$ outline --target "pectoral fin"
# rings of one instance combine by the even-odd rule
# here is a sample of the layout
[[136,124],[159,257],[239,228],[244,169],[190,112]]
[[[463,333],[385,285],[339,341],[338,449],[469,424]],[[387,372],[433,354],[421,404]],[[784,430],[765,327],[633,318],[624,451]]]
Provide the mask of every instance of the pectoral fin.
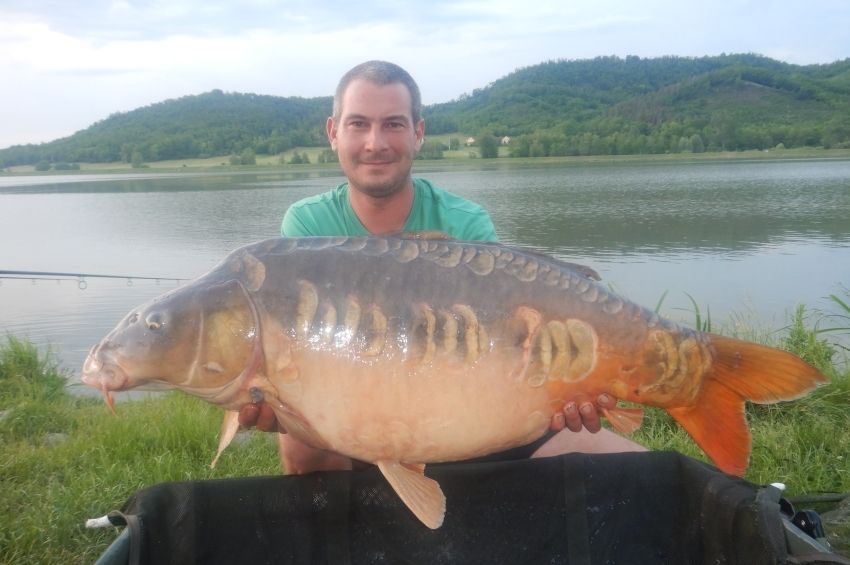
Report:
[[442,525],[445,514],[446,502],[445,497],[438,483],[424,475],[424,465],[418,464],[408,464],[395,461],[378,461],[377,465],[385,477],[401,499],[416,516],[421,521],[429,528],[436,529]]
[[636,431],[640,426],[642,422],[644,411],[640,408],[632,408],[616,407],[609,409],[601,409],[603,414],[614,428],[616,430],[621,433],[630,434]]
[[210,465],[210,468],[214,468],[221,454],[231,442],[235,436],[239,428],[239,423],[238,419],[239,413],[238,411],[227,410],[225,413],[220,432],[220,438],[217,452],[213,460]]

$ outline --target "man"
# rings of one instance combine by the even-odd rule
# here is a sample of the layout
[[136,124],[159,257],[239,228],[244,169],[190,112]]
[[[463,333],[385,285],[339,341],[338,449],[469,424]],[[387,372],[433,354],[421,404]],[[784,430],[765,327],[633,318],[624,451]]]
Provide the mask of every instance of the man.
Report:
[[[426,180],[412,177],[413,160],[424,142],[425,124],[421,116],[421,100],[418,87],[410,75],[396,64],[380,61],[369,61],[353,68],[342,77],[334,96],[333,115],[327,119],[326,132],[332,148],[337,154],[347,181],[331,191],[296,202],[286,211],[281,228],[281,234],[288,237],[389,234],[405,231],[441,231],[457,239],[495,241],[496,235],[491,219],[482,207],[436,187]],[[589,398],[566,403],[563,411],[554,415],[550,424],[551,430],[559,433],[542,445],[535,455],[544,456],[571,451],[623,451],[644,449],[602,428],[597,408]],[[322,470],[351,469],[352,462],[344,456],[311,448],[281,432],[278,436],[283,465],[288,473],[301,473]],[[266,430],[277,430],[277,422],[269,407],[261,403],[244,407],[240,413],[240,423]],[[613,408],[617,400],[603,394],[597,401],[599,408]]]
[[365,235],[430,230],[442,231],[459,240],[497,240],[488,212],[478,205],[437,188],[424,179],[413,179],[411,173],[413,162],[424,141],[425,124],[421,116],[421,101],[417,85],[406,71],[390,63],[371,61],[354,67],[341,80],[334,96],[333,116],[327,119],[326,134],[348,180],[334,190],[296,203],[285,214],[281,230],[284,236]]

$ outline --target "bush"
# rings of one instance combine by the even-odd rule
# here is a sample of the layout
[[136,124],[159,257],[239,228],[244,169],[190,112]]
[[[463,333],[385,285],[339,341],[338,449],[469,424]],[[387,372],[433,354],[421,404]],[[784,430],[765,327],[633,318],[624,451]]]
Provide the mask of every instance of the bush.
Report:
[[442,143],[435,141],[426,141],[422,146],[416,158],[423,160],[430,160],[441,159],[444,157],[443,152],[445,148]]
[[131,168],[144,168],[144,160],[141,152],[137,151],[133,151],[131,158]]
[[75,163],[67,163],[61,162],[63,163],[57,163],[53,166],[54,170],[79,170],[80,168],[79,164]]
[[293,154],[289,161],[289,164],[310,164],[310,160],[308,154],[306,153],[299,154],[298,152],[293,152]]
[[330,149],[326,149],[321,152],[318,158],[318,163],[336,163],[339,161],[337,153]]
[[239,158],[240,161],[239,164],[244,165],[256,165],[256,157],[254,152],[251,148],[246,148],[241,154]]
[[478,136],[478,142],[481,158],[494,158],[498,157],[498,142],[495,136],[490,133],[483,133]]

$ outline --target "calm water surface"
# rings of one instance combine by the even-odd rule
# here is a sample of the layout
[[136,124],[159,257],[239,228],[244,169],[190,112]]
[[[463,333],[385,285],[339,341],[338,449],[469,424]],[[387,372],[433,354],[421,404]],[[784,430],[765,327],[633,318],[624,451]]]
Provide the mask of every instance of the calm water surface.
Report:
[[[666,293],[661,313],[680,321],[694,322],[689,295],[720,324],[745,323],[763,328],[781,329],[798,303],[829,312],[832,304],[823,298],[850,285],[850,160],[803,160],[799,161],[517,166],[507,160],[459,169],[431,163],[419,173],[443,187],[484,204],[490,210],[501,239],[594,267],[616,291],[650,308]],[[88,175],[0,178],[0,270],[70,272],[191,279],[209,269],[236,247],[277,234],[282,213],[294,200],[326,190],[342,180],[337,172],[320,173]],[[0,329],[51,347],[66,368],[78,373],[86,352],[132,307],[179,284],[172,281],[88,278],[83,290],[76,280],[0,279]]]

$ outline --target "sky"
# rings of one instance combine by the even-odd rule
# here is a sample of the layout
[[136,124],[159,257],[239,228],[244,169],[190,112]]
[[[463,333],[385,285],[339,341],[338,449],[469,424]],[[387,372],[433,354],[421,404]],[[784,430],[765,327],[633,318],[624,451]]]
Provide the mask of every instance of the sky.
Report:
[[670,55],[695,57],[728,53],[756,53],[793,64],[824,64],[850,57],[850,0],[536,0],[527,3],[514,0],[333,0],[243,0],[231,2],[207,0],[0,0],[0,149],[15,144],[46,142],[73,134],[110,115],[170,99],[214,90],[281,96],[331,96],[341,75],[358,63],[372,59],[390,60],[406,68],[419,83],[425,105],[453,100],[521,68],[552,60],[574,60],[606,55],[652,57]]

